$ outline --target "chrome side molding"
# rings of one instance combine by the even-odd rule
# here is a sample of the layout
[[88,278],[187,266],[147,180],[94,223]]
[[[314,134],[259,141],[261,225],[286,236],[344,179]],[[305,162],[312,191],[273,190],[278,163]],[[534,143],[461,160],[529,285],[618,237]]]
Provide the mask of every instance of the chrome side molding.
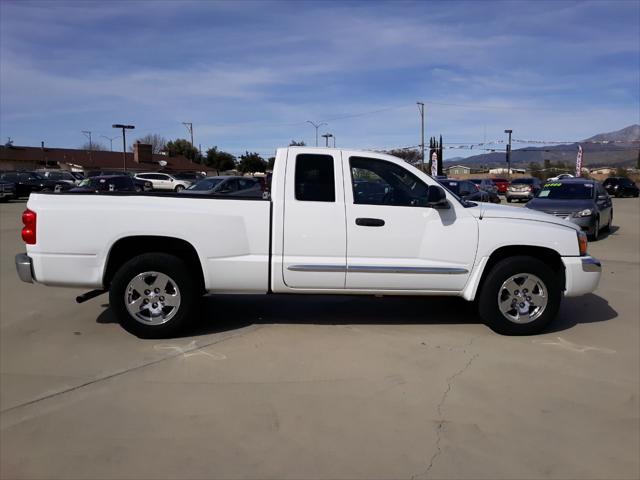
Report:
[[399,266],[378,266],[356,265],[347,266],[343,265],[321,265],[306,264],[302,265],[292,265],[286,268],[291,271],[312,272],[335,272],[370,273],[389,273],[412,274],[437,274],[452,275],[465,274],[469,273],[468,269],[455,267],[421,267]]

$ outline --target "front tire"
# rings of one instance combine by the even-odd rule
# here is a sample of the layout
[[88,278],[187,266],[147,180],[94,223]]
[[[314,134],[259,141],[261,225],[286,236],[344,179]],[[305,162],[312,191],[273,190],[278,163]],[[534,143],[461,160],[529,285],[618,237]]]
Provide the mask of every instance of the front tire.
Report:
[[600,220],[597,216],[594,227],[593,232],[591,235],[591,241],[598,241],[600,236]]
[[192,321],[192,313],[197,300],[197,285],[190,275],[185,263],[180,259],[172,255],[161,253],[148,253],[133,258],[120,267],[113,278],[109,292],[110,305],[122,327],[140,338],[160,338],[173,337],[186,327]]
[[516,256],[499,261],[486,276],[479,294],[478,311],[481,318],[495,332],[506,335],[529,335],[541,333],[557,313],[560,306],[562,287],[553,270],[543,262],[535,258],[526,256]]
[[176,185],[175,190],[176,193],[180,192],[186,188],[182,185]]

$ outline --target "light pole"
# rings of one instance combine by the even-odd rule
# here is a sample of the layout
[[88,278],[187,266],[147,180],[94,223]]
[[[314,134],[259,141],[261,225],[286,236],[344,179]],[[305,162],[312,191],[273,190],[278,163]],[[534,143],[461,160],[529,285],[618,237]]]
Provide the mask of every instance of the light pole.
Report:
[[101,137],[106,139],[110,141],[110,151],[113,151],[113,140],[119,137],[108,137],[104,135],[101,135]]
[[424,103],[422,102],[417,102],[418,107],[420,115],[421,115],[421,147],[422,167],[422,171],[424,171],[425,152],[424,135]]
[[329,133],[325,133],[327,134],[320,135],[326,140],[326,147],[329,147],[329,138],[333,137],[333,135]]
[[122,129],[123,147],[123,169],[126,173],[126,137],[125,130],[128,129],[133,129],[136,127],[132,125],[117,124],[113,124],[111,128],[115,128]]
[[80,131],[88,138],[89,142],[89,159],[91,163],[92,157],[92,136],[91,138],[92,132],[90,131]]
[[512,131],[514,130],[509,129],[505,129],[504,132],[508,134],[508,143],[506,149],[506,158],[508,173],[509,177],[511,174],[510,162],[511,150],[511,139]]
[[317,148],[318,144],[318,130],[320,126],[325,126],[329,125],[325,122],[324,122],[317,124],[312,121],[306,121],[306,123],[310,123],[314,128],[315,126],[315,145]]

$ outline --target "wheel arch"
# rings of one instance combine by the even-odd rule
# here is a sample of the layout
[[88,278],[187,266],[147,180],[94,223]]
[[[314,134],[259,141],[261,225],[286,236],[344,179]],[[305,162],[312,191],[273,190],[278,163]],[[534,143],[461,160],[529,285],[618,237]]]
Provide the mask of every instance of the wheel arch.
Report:
[[186,240],[174,237],[147,235],[139,235],[120,238],[112,245],[107,255],[103,276],[103,286],[107,290],[115,274],[123,264],[139,255],[147,253],[164,253],[172,255],[182,259],[197,280],[199,289],[203,292],[205,291],[203,266],[194,246]]
[[486,258],[479,263],[477,268],[482,269],[474,275],[473,275],[463,293],[463,297],[468,300],[473,301],[479,291],[481,291],[483,284],[488,274],[495,265],[503,259],[515,256],[528,256],[540,260],[550,267],[560,278],[560,282],[563,292],[566,288],[566,278],[565,267],[560,254],[551,248],[531,245],[510,245],[497,248]]

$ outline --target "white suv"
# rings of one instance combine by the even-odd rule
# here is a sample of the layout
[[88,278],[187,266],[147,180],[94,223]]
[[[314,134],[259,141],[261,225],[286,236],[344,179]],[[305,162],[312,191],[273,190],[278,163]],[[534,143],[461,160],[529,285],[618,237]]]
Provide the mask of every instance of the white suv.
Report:
[[151,182],[154,190],[169,190],[179,192],[192,185],[190,181],[177,179],[171,175],[164,173],[158,173],[154,172],[152,173],[144,173],[136,174],[135,178]]

